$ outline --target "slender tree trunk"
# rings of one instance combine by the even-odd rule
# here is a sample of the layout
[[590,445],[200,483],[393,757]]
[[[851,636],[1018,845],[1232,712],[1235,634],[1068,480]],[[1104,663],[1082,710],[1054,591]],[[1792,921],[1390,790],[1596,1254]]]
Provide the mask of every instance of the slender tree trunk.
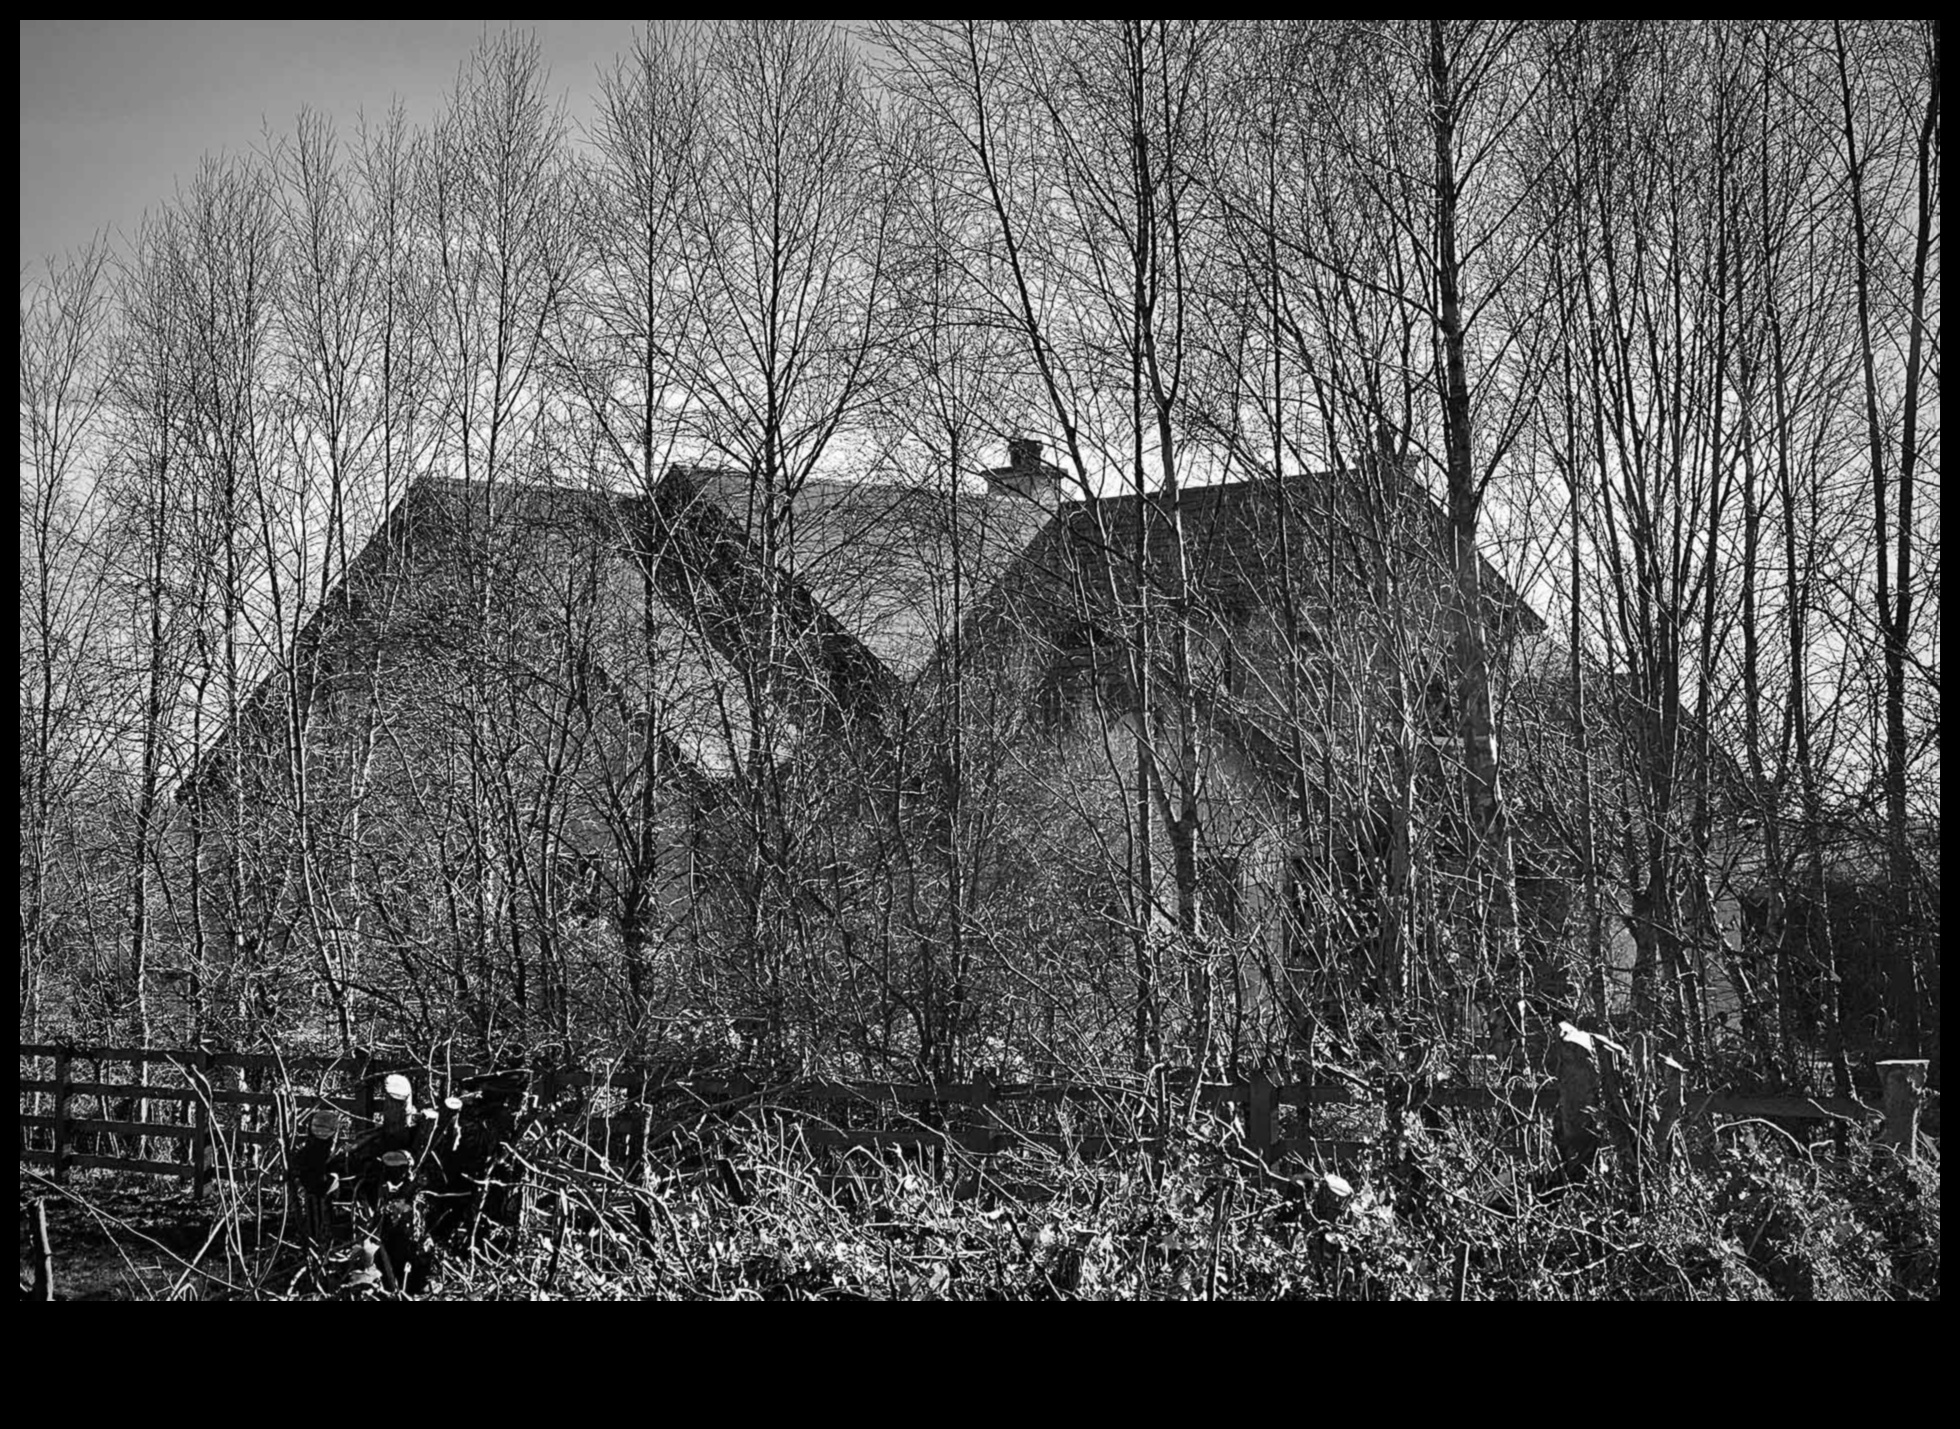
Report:
[[1462,743],[1477,874],[1482,882],[1494,973],[1514,979],[1517,995],[1526,991],[1519,953],[1515,866],[1509,814],[1501,783],[1497,738],[1491,702],[1490,669],[1478,534],[1481,492],[1474,468],[1459,261],[1456,231],[1459,199],[1455,169],[1456,82],[1446,51],[1441,20],[1429,22],[1430,99],[1435,140],[1437,323],[1444,365],[1447,497],[1455,573],[1455,641]]

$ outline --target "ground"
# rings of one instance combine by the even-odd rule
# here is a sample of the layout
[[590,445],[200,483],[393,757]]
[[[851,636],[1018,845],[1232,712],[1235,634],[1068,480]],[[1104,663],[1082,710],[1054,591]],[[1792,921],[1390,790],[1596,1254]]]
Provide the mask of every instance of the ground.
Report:
[[25,1286],[34,1276],[33,1201],[45,1198],[57,1300],[121,1300],[165,1297],[206,1298],[212,1291],[212,1279],[190,1268],[193,1262],[222,1273],[222,1256],[214,1245],[197,1261],[212,1227],[214,1203],[196,1204],[182,1188],[152,1178],[115,1173],[78,1172],[63,1187],[23,1168],[19,1185],[20,1217],[20,1280]]

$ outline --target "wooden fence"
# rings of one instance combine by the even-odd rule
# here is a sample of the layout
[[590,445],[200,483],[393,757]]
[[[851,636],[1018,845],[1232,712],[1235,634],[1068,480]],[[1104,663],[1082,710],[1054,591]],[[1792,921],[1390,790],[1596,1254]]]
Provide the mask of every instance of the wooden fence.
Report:
[[[1285,1111],[1345,1107],[1363,1121],[1380,1112],[1386,1130],[1417,1105],[1460,1110],[1511,1110],[1523,1119],[1582,1103],[1596,1110],[1597,1085],[1585,1085],[1583,1060],[1561,1060],[1559,1077],[1497,1085],[1494,1066],[1477,1070],[1481,1083],[1408,1090],[1344,1083],[1307,1083],[1259,1073],[1235,1083],[1201,1083],[1171,1073],[1148,1086],[1072,1082],[998,1083],[983,1076],[958,1084],[816,1080],[780,1086],[733,1077],[693,1077],[663,1067],[600,1073],[564,1068],[535,1075],[532,1089],[543,1103],[583,1098],[585,1140],[593,1154],[615,1164],[633,1161],[650,1144],[705,1122],[762,1112],[805,1149],[910,1149],[956,1146],[979,1156],[1037,1146],[1089,1157],[1150,1146],[1176,1109],[1195,1107],[1236,1123],[1242,1143],[1263,1157],[1347,1158],[1370,1139],[1315,1137],[1309,1120],[1287,1135]],[[21,1045],[20,1159],[64,1175],[73,1168],[95,1167],[203,1180],[283,1168],[284,1151],[303,1117],[325,1107],[369,1118],[376,1081],[387,1073],[406,1072],[424,1095],[439,1098],[472,1074],[470,1067],[447,1067],[432,1087],[430,1070],[405,1059],[47,1045]],[[1880,1063],[1885,1105],[1877,1109],[1854,1099],[1690,1093],[1678,1066],[1661,1080],[1661,1123],[1706,1116],[1863,1124],[1883,1116],[1886,1139],[1913,1148],[1926,1062]]]
[[370,1063],[330,1058],[196,1050],[21,1044],[18,1083],[21,1162],[52,1168],[58,1177],[75,1168],[101,1168],[184,1178],[198,1184],[211,1177],[229,1177],[281,1163],[298,1118],[321,1107],[368,1115]]

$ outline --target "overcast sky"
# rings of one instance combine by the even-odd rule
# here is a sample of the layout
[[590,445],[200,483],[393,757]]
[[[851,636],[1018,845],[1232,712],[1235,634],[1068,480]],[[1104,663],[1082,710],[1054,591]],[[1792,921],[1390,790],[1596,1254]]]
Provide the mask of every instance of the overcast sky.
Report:
[[[20,26],[20,255],[23,266],[82,243],[103,226],[131,233],[146,209],[157,206],[193,174],[202,154],[247,151],[261,144],[266,125],[285,132],[304,105],[330,112],[350,135],[361,108],[378,114],[399,94],[414,122],[428,119],[483,29],[480,21],[302,21],[202,22],[21,21]],[[627,48],[634,24],[626,21],[513,21],[510,26],[537,30],[556,90],[569,94],[572,117],[584,118],[596,68]]]

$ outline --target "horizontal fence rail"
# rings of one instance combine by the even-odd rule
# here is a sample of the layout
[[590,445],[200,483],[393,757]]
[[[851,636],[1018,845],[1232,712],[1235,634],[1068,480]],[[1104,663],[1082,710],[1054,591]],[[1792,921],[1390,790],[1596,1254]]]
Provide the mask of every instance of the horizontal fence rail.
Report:
[[[1264,1158],[1348,1155],[1377,1139],[1281,1134],[1283,1109],[1352,1108],[1365,1120],[1380,1112],[1390,1122],[1422,1105],[1458,1111],[1507,1111],[1531,1118],[1551,1112],[1573,1093],[1556,1078],[1500,1085],[1487,1067],[1481,1084],[1389,1088],[1358,1081],[1309,1083],[1256,1073],[1244,1081],[1192,1083],[1189,1073],[1165,1075],[1148,1085],[1071,1082],[812,1080],[778,1084],[732,1076],[691,1076],[683,1068],[653,1066],[604,1073],[572,1067],[525,1073],[539,1105],[583,1097],[585,1147],[601,1161],[642,1159],[648,1147],[713,1122],[763,1112],[805,1149],[914,1150],[953,1146],[981,1156],[1036,1146],[1091,1158],[1161,1144],[1145,1127],[1189,1106],[1231,1119],[1244,1146]],[[22,1044],[18,1082],[21,1161],[64,1175],[74,1168],[101,1168],[181,1178],[199,1185],[212,1178],[284,1171],[285,1151],[303,1117],[326,1107],[369,1120],[378,1078],[397,1071],[428,1082],[431,1069],[401,1058]],[[1680,1078],[1664,1089],[1668,1120],[1701,1117],[1863,1123],[1883,1115],[1887,1137],[1911,1146],[1924,1063],[1886,1063],[1881,1069],[1887,1097],[1882,1110],[1851,1098],[1691,1093]],[[441,1070],[446,1086],[420,1089],[439,1098],[477,1073],[460,1064]],[[1033,1123],[1069,1121],[1055,1130]]]
[[117,1170],[202,1181],[280,1168],[298,1116],[324,1107],[367,1116],[369,1063],[335,1058],[173,1049],[21,1044],[17,1049],[22,1069],[18,1077],[21,1163],[52,1168],[59,1177],[76,1168]]

